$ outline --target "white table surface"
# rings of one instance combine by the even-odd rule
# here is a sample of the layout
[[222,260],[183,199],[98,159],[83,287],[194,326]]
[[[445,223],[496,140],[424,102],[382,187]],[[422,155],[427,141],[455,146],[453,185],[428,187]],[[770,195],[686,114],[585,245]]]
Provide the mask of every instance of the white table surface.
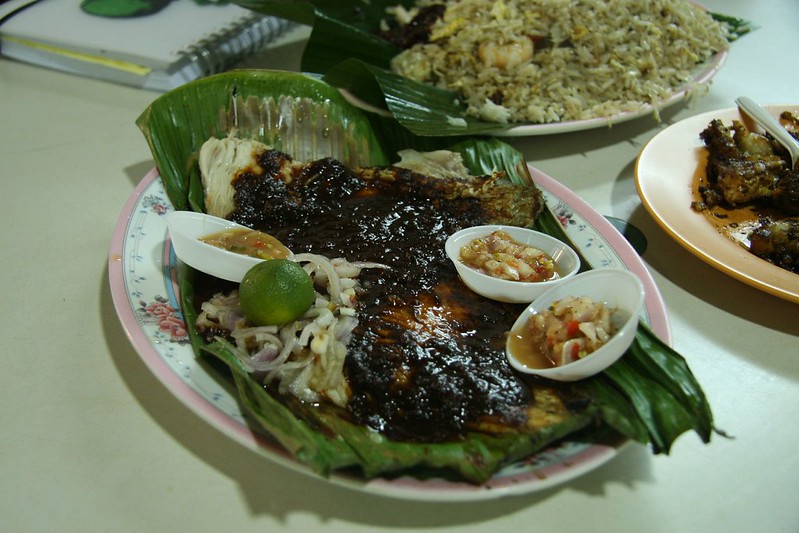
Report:
[[[230,439],[192,413],[152,376],[127,339],[112,307],[107,269],[110,238],[123,204],[154,162],[134,120],[157,94],[64,74],[0,58],[0,200],[2,267],[0,271],[0,343],[3,361],[0,382],[0,531],[17,531],[419,531],[691,531],[799,531],[799,341],[798,306],[740,283],[700,261],[669,238],[643,208],[635,190],[633,171],[637,152],[665,125],[703,111],[731,107],[735,97],[745,94],[762,103],[797,103],[799,75],[792,56],[799,48],[799,4],[796,0],[706,1],[710,9],[754,21],[760,28],[734,44],[728,60],[704,97],[664,113],[662,126],[646,118],[607,129],[514,141],[532,164],[567,185],[601,213],[631,220],[647,236],[649,247],[644,257],[667,303],[675,348],[686,357],[710,400],[718,426],[734,436],[704,445],[691,433],[679,439],[669,456],[653,456],[641,446],[630,446],[604,466],[562,486],[525,496],[470,503],[414,503],[348,490],[273,463]],[[257,66],[296,69],[301,45],[294,43],[258,58]]]

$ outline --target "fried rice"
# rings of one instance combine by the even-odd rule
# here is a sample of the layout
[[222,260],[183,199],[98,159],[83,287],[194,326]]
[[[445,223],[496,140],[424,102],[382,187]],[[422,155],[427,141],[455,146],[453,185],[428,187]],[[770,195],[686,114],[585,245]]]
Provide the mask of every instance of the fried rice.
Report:
[[[655,108],[678,89],[692,84],[697,67],[728,46],[727,29],[699,5],[684,0],[447,0],[444,15],[432,26],[428,42],[415,45],[397,55],[392,62],[392,69],[403,76],[453,91],[466,103],[468,114],[493,122],[549,123],[611,116],[651,105]],[[418,0],[415,9],[443,3],[439,0]],[[395,18],[407,20],[414,12],[394,11]]]

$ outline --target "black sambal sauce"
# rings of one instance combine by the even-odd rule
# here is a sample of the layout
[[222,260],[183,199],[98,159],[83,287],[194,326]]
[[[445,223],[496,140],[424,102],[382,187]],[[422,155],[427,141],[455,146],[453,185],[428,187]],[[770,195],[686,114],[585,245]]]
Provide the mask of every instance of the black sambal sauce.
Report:
[[365,261],[386,264],[390,269],[364,269],[359,279],[364,291],[359,296],[359,324],[348,346],[345,370],[353,393],[347,406],[354,422],[369,425],[395,440],[441,441],[455,437],[485,417],[510,423],[530,402],[530,389],[513,373],[504,356],[505,335],[521,308],[480,298],[462,285],[443,248],[448,235],[462,228],[486,222],[478,198],[444,199],[447,191],[430,185],[430,180],[401,169],[386,169],[392,179],[364,179],[333,159],[323,159],[295,169],[290,180],[275,177],[288,156],[269,150],[260,162],[268,177],[241,174],[234,183],[237,209],[231,217],[234,221],[272,234],[295,253],[310,252],[333,258],[342,257],[353,262]]

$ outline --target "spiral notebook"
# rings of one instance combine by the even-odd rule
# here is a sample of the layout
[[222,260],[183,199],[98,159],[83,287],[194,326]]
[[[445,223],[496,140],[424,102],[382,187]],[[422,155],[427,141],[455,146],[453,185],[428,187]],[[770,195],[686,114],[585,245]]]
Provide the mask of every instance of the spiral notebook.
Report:
[[155,14],[134,18],[112,18],[93,16],[80,9],[81,0],[11,0],[0,3],[0,56],[72,73],[158,91],[166,91],[190,81],[229,69],[246,57],[265,48],[289,29],[292,23],[275,17],[264,16],[232,4],[199,3],[194,0],[174,0]]

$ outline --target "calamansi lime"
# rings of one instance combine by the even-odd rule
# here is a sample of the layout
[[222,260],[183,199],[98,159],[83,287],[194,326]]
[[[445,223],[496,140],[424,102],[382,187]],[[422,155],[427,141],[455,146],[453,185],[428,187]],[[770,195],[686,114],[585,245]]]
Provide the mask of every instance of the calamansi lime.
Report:
[[244,276],[239,288],[239,299],[244,316],[252,323],[260,326],[267,325],[281,325],[296,320],[308,310],[314,299],[313,281],[298,263],[287,259],[273,259],[259,263],[251,268]]

